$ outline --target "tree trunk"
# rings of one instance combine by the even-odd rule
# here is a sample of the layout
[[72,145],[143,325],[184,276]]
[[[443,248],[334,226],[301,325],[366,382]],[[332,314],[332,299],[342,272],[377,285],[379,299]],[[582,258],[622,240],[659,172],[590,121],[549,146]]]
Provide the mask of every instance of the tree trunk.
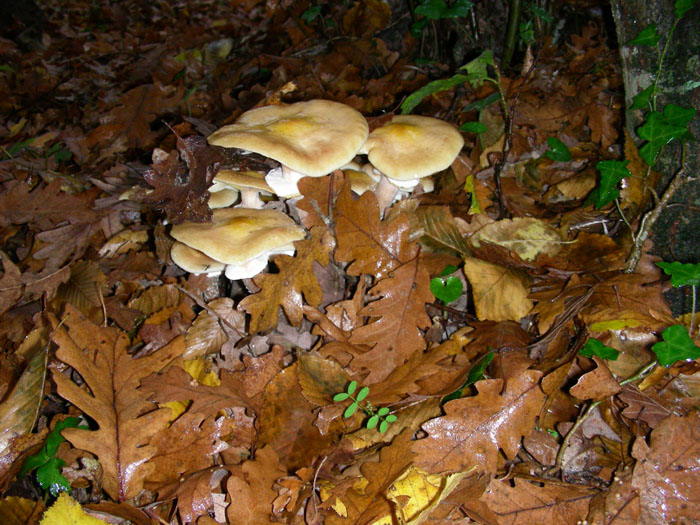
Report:
[[[668,37],[675,20],[673,1],[667,0],[612,0],[611,5],[619,42],[626,96],[626,127],[640,148],[643,142],[635,131],[644,121],[646,111],[628,109],[634,96],[652,84],[657,75],[660,55],[665,44],[667,48],[657,86],[657,111],[662,111],[665,105],[673,103],[686,108],[700,108],[700,12],[697,5],[683,16],[669,42]],[[696,180],[683,184],[652,229],[654,252],[665,260],[692,263],[700,263],[700,183]],[[664,191],[672,177],[681,167],[681,145],[677,139],[663,148],[654,167],[661,175],[661,180],[656,190],[659,195]],[[651,23],[656,24],[658,33],[663,36],[656,47],[624,45]],[[691,311],[690,286],[668,292],[667,296],[675,314]],[[700,177],[700,149],[696,141],[686,145],[685,169],[688,174]],[[700,119],[697,114],[688,127],[694,137],[700,137]]]

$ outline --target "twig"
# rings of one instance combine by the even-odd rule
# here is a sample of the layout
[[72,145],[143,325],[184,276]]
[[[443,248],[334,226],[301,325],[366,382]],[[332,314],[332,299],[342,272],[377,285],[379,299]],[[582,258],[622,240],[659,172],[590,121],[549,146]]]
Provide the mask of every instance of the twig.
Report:
[[689,180],[683,176],[686,168],[685,159],[685,154],[686,150],[684,144],[681,167],[674,175],[671,181],[656,206],[645,214],[642,219],[639,230],[634,240],[634,245],[626,262],[624,270],[625,273],[633,273],[635,270],[641,258],[643,245],[650,235],[652,228],[671,199],[681,186]]

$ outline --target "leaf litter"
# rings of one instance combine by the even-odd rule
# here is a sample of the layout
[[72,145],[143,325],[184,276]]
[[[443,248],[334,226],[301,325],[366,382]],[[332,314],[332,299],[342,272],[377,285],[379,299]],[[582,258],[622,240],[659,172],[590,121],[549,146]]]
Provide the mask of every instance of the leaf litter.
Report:
[[[41,4],[46,17],[39,40],[1,40],[0,81],[7,95],[0,103],[0,232],[0,338],[5,349],[1,359],[0,515],[30,516],[45,489],[30,473],[17,476],[25,460],[41,448],[49,432],[68,416],[80,418],[81,427],[65,428],[55,457],[73,497],[87,513],[135,523],[543,523],[664,523],[700,519],[697,484],[700,380],[694,334],[677,325],[662,295],[667,279],[647,254],[632,275],[621,272],[628,249],[616,207],[587,202],[592,190],[599,204],[618,189],[596,187],[596,163],[625,160],[634,174],[644,169],[633,141],[622,134],[620,69],[599,23],[592,21],[559,45],[545,44],[529,78],[506,70],[500,79],[513,119],[507,150],[502,113],[496,105],[473,109],[495,92],[493,85],[451,81],[415,104],[415,113],[437,116],[458,126],[477,120],[488,129],[481,137],[465,132],[466,146],[451,168],[435,176],[433,193],[417,190],[382,214],[372,191],[356,195],[346,172],[300,181],[300,199],[266,199],[265,207],[286,211],[309,230],[292,255],[274,255],[265,272],[243,282],[186,273],[170,261],[169,224],[210,220],[209,189],[218,168],[271,169],[276,162],[208,147],[205,136],[256,105],[324,98],[346,103],[366,114],[373,130],[405,97],[446,74],[451,58],[391,22],[401,8],[372,0],[352,4],[249,1],[224,6],[203,2],[145,10],[131,2],[95,8],[77,1],[69,12],[51,1]],[[332,402],[353,380],[367,393],[363,408],[397,418],[380,433],[361,409],[344,418],[348,401]],[[430,282],[452,264],[467,290],[457,301],[445,304],[430,293]],[[650,198],[638,176],[620,192],[622,208],[635,220]],[[696,266],[662,263],[676,285],[696,285]],[[436,70],[414,64],[421,53],[434,53]],[[493,27],[478,9],[475,24]],[[499,198],[508,213],[499,217]]]

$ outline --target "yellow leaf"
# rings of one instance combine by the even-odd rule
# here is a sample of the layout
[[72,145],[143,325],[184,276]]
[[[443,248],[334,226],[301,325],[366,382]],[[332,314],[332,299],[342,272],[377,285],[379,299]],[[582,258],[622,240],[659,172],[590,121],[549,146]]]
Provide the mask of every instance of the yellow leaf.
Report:
[[464,272],[471,286],[477,317],[481,320],[503,321],[508,320],[518,321],[530,312],[533,305],[532,301],[527,297],[528,293],[527,281],[525,276],[516,270],[503,267],[474,258],[465,258]]
[[106,523],[106,522],[86,514],[78,503],[73,500],[67,493],[62,492],[56,501],[43,515],[40,525],[97,525]]
[[615,319],[617,320],[603,321],[591,324],[589,328],[593,332],[602,332],[610,330],[621,330],[625,328],[632,328],[640,326],[641,322],[637,320],[631,319]]

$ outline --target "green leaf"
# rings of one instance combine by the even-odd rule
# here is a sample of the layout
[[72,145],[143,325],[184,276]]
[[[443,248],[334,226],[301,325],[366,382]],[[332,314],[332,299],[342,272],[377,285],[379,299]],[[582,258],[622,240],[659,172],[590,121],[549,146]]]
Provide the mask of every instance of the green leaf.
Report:
[[650,107],[650,100],[654,89],[654,85],[651,85],[633,97],[633,102],[629,109],[635,109],[648,110]]
[[301,19],[306,23],[310,23],[319,16],[321,12],[322,6],[312,6],[305,10],[301,15]]
[[439,275],[439,277],[444,277],[449,275],[453,273],[459,269],[457,266],[453,265],[447,265]]
[[484,373],[494,356],[494,352],[489,348],[489,352],[482,357],[469,371],[464,384],[458,389],[442,398],[441,403],[443,404],[451,400],[461,398],[465,389],[472,384],[484,378]]
[[361,401],[365,399],[369,393],[370,391],[369,387],[363,387],[358,393],[356,397],[356,401]]
[[354,415],[358,406],[358,404],[354,402],[348,406],[344,412],[343,416],[344,418],[348,418]]
[[[40,451],[26,459],[19,474],[21,476],[48,463],[53,460],[58,451],[59,445],[66,439],[61,435],[61,431],[66,428],[74,428],[79,426],[80,418],[74,417],[69,417],[59,421],[48,435],[45,443]],[[87,428],[85,425],[79,428]]]
[[397,420],[397,416],[390,414],[391,415],[387,415],[385,419],[386,422],[391,423],[395,422]]
[[434,296],[445,303],[448,304],[458,299],[462,295],[463,289],[462,281],[457,276],[452,276],[448,277],[436,277],[430,280],[430,289]]
[[431,82],[420,88],[406,98],[401,105],[401,113],[404,114],[410,113],[413,109],[421,103],[424,98],[435,93],[448,90],[469,80],[469,75],[458,74],[446,79],[441,79]]
[[0,64],[0,71],[5,72],[12,73],[16,72],[15,71],[12,67],[7,64]]
[[366,427],[367,429],[371,429],[375,427],[379,421],[380,419],[378,415],[372,415],[367,422]]
[[355,391],[357,386],[357,382],[354,380],[352,380],[349,384],[346,391],[348,393],[346,394],[352,395]]
[[695,4],[697,0],[676,0],[674,7],[674,13],[677,18],[682,18],[685,14],[687,12],[692,9]]
[[550,159],[554,161],[563,162],[567,162],[571,160],[571,154],[568,148],[562,141],[555,137],[551,137],[547,139],[547,143],[551,149],[545,152],[545,156]]
[[381,417],[382,416],[384,416],[388,414],[390,410],[386,407],[382,407],[378,409],[377,415]]
[[336,402],[338,402],[346,400],[350,397],[349,396],[348,394],[343,392],[344,393],[339,393],[334,395],[333,397],[333,401]]
[[480,99],[469,104],[463,109],[463,112],[473,111],[471,110],[481,111],[493,103],[499,100],[499,93],[493,93],[487,97]]
[[594,338],[590,338],[581,349],[579,353],[585,357],[590,357],[597,356],[603,359],[614,361],[618,358],[620,353],[619,351],[604,344],[600,341]]
[[596,168],[601,174],[601,180],[599,186],[592,192],[586,202],[590,202],[594,203],[596,208],[600,209],[620,196],[619,191],[617,187],[621,180],[632,175],[626,167],[629,161],[606,160],[597,163]]
[[633,39],[629,41],[626,45],[648,46],[652,47],[656,46],[661,37],[661,35],[656,32],[656,24],[650,24],[643,29],[642,29],[638,35]]
[[458,0],[450,7],[445,4],[444,0],[424,0],[415,8],[414,13],[417,15],[421,15],[431,20],[436,20],[463,17],[467,15],[473,4],[470,0]]
[[385,433],[388,428],[388,422],[385,420],[384,420],[380,422],[379,429],[380,433]]
[[652,349],[657,356],[659,363],[664,366],[669,366],[680,360],[693,360],[700,357],[700,348],[694,344],[689,335],[686,327],[682,325],[673,325],[666,329],[662,334],[663,342],[658,342],[653,345]]
[[637,129],[639,137],[648,141],[639,151],[640,156],[649,166],[653,165],[662,147],[672,140],[677,139],[686,140],[691,137],[687,129],[687,125],[694,116],[696,111],[695,109],[684,108],[674,104],[670,104],[664,107],[663,113],[656,111],[650,113],[645,123]]
[[693,264],[676,262],[656,262],[656,265],[663,269],[666,274],[671,276],[671,285],[677,288],[681,286],[688,285],[696,286],[696,285],[700,284],[700,263]]
[[475,121],[467,122],[458,128],[462,131],[479,134],[484,132],[488,129],[483,123]]
[[56,497],[63,491],[70,493],[71,489],[68,481],[61,473],[61,468],[65,465],[64,461],[53,456],[46,464],[37,469],[36,477],[37,481],[44,491],[48,491],[52,496]]

